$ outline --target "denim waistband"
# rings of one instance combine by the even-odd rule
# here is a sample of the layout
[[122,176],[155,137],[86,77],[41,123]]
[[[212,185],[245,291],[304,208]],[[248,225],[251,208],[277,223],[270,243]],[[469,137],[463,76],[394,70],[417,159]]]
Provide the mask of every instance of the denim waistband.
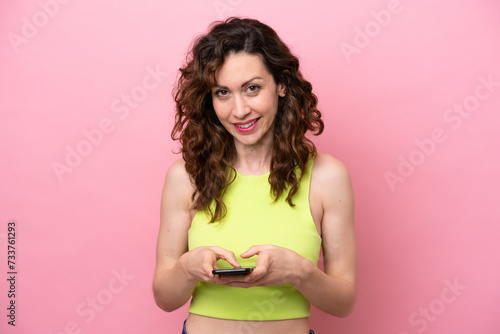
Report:
[[186,327],[186,321],[185,319],[183,326],[182,334],[187,334]]
[[[185,319],[183,326],[182,334],[188,334],[186,328],[186,321]],[[315,331],[311,330],[310,329],[309,334],[318,334]]]

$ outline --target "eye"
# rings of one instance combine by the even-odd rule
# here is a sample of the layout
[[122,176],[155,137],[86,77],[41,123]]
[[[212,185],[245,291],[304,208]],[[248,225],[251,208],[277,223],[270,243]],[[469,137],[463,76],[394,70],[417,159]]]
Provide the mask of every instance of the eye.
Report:
[[252,93],[254,93],[258,91],[260,87],[261,86],[255,85],[251,85],[249,86],[248,86],[247,90]]
[[223,89],[220,89],[216,91],[215,92],[214,94],[218,96],[223,97],[227,95],[228,95],[228,91]]

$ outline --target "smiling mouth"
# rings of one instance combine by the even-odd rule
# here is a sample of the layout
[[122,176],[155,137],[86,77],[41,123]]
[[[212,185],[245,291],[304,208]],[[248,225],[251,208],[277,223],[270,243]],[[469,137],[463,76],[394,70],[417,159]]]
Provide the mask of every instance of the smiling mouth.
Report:
[[247,129],[249,128],[257,122],[260,118],[257,118],[252,121],[248,123],[242,124],[233,124],[237,127],[243,129]]

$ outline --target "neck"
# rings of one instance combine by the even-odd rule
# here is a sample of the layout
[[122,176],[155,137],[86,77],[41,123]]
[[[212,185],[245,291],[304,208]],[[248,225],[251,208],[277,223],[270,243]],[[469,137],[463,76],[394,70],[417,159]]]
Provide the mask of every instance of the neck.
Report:
[[271,160],[272,154],[272,148],[271,143],[264,145],[255,145],[249,146],[239,145],[235,142],[236,153],[237,151],[237,156],[234,167],[238,170],[239,173],[246,175],[261,175],[266,173],[270,171]]

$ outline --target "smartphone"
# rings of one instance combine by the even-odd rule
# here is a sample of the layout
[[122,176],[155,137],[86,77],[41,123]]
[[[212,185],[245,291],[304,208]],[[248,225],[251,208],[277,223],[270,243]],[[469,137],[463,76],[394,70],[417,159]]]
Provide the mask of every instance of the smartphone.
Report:
[[247,267],[246,268],[242,268],[222,269],[216,269],[211,272],[215,275],[245,275],[250,273],[253,271],[254,267]]

